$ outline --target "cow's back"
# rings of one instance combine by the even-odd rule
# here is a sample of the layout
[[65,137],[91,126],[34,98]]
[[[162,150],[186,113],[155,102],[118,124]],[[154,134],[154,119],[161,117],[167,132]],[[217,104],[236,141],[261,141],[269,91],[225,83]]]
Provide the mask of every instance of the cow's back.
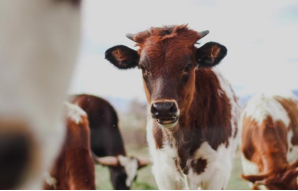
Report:
[[91,131],[91,148],[94,153],[99,157],[104,156],[110,156],[125,155],[125,151],[123,141],[118,126],[118,119],[117,114],[114,108],[105,100],[95,96],[82,94],[83,95],[76,95],[73,99],[73,103],[79,106],[86,112],[88,116],[89,124]]
[[77,106],[70,104],[66,103],[67,116],[66,125],[66,134],[63,146],[58,157],[55,162],[50,174],[46,179],[45,189],[57,189],[61,190],[76,189],[82,189],[86,190],[95,189],[95,175],[94,164],[91,156],[90,139],[90,131],[87,116],[85,112]]

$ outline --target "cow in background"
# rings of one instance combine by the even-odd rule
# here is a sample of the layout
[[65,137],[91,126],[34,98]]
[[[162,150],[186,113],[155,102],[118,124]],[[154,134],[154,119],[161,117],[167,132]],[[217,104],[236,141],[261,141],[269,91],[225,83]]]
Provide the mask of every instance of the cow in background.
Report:
[[42,189],[44,172],[48,170],[60,150],[64,135],[62,108],[62,103],[67,97],[67,92],[77,55],[79,45],[80,29],[80,0],[32,0],[28,1],[10,0],[0,0],[0,115],[0,189]]
[[238,101],[229,83],[215,67],[227,54],[227,47],[215,42],[209,42],[198,48],[194,45],[202,38],[207,35],[209,31],[198,32],[190,29],[185,25],[176,25],[178,26],[153,27],[148,30],[134,34],[128,34],[127,37],[136,42],[139,48],[137,51],[122,45],[115,46],[107,50],[105,55],[106,59],[118,68],[123,70],[137,67],[142,70],[143,82],[148,104],[147,138],[151,155],[153,159],[153,173],[159,189],[196,189],[200,188],[207,189],[224,189],[229,181],[232,168],[232,161],[238,142],[238,123],[240,112]]
[[44,189],[49,190],[49,189],[68,190],[95,190],[95,172],[94,165],[91,152],[90,143],[90,132],[87,115],[83,110],[76,105],[66,103],[65,105],[67,114],[66,121],[66,135],[64,141],[63,147],[50,172],[46,177],[46,181]]
[[82,94],[84,95],[77,95],[72,97],[72,102],[82,108],[86,112],[88,116],[89,124],[91,131],[91,149],[94,154],[94,159],[97,164],[108,166],[110,170],[111,179],[114,189],[119,189],[121,190],[130,189],[137,175],[137,170],[149,164],[151,161],[144,159],[140,159],[133,157],[126,157],[125,149],[122,137],[118,125],[118,117],[116,112],[114,108],[105,100],[95,96]]
[[262,188],[287,190],[291,189],[298,190],[297,180],[298,172],[298,99],[293,95],[289,93],[288,95],[281,95],[275,96],[264,94],[260,94],[250,99],[245,107],[241,116],[242,136],[241,144],[242,158],[242,162],[244,173],[242,177],[250,182],[250,187],[253,189],[258,189]]

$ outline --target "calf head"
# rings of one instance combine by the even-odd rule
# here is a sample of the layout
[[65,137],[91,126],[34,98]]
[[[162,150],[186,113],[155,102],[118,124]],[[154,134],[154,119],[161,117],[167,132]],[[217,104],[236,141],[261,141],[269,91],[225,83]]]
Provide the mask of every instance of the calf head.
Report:
[[94,163],[106,166],[119,168],[123,169],[123,173],[121,173],[117,179],[116,185],[117,189],[128,189],[130,188],[137,177],[137,171],[142,168],[150,164],[151,162],[150,160],[133,157],[128,157],[120,155],[117,157],[112,156],[102,157],[97,157],[93,154]]
[[272,190],[298,190],[297,178],[298,176],[298,158],[295,162],[288,166],[283,170],[275,171],[267,173],[256,175],[242,175],[242,178],[249,181],[253,183],[253,187],[252,189],[256,190],[260,189],[260,186],[264,186],[269,189]]
[[151,28],[150,30],[138,33],[136,35],[128,34],[127,37],[136,42],[139,47],[138,52],[123,45],[114,46],[106,51],[106,59],[108,60],[119,69],[128,69],[137,67],[142,71],[144,88],[152,116],[158,123],[161,127],[170,128],[175,127],[178,123],[179,117],[185,115],[192,103],[195,92],[196,70],[199,67],[210,68],[218,64],[227,54],[227,49],[221,44],[213,42],[209,42],[199,48],[195,47],[196,42],[208,34],[208,31],[198,32],[188,29],[186,25],[158,28]]

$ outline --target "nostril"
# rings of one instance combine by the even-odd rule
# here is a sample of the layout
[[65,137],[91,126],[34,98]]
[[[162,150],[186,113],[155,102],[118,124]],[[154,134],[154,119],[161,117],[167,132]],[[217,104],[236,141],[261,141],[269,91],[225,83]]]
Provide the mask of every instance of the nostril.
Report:
[[173,115],[174,114],[177,112],[177,108],[175,104],[174,103],[170,109],[170,111]]
[[151,113],[154,115],[158,115],[157,105],[156,104],[152,104],[151,109]]
[[0,189],[14,189],[16,185],[18,185],[21,180],[22,177],[25,170],[26,164],[28,163],[29,155],[29,141],[27,137],[21,134],[10,134],[6,135],[1,135],[0,138]]

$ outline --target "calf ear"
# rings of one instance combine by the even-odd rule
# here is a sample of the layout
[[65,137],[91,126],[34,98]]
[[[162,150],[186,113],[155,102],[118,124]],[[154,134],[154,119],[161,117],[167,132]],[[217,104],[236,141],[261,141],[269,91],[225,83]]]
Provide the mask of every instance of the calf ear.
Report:
[[220,63],[221,60],[226,56],[227,52],[227,48],[224,46],[218,43],[214,42],[208,42],[201,47],[196,49],[196,60],[198,64],[199,67],[204,67],[209,68],[214,66]]
[[121,69],[128,69],[133,68],[137,66],[139,62],[139,56],[137,52],[137,51],[134,50],[127,47],[123,45],[117,45],[119,46],[115,46],[109,49],[105,52],[105,58],[118,68]]

